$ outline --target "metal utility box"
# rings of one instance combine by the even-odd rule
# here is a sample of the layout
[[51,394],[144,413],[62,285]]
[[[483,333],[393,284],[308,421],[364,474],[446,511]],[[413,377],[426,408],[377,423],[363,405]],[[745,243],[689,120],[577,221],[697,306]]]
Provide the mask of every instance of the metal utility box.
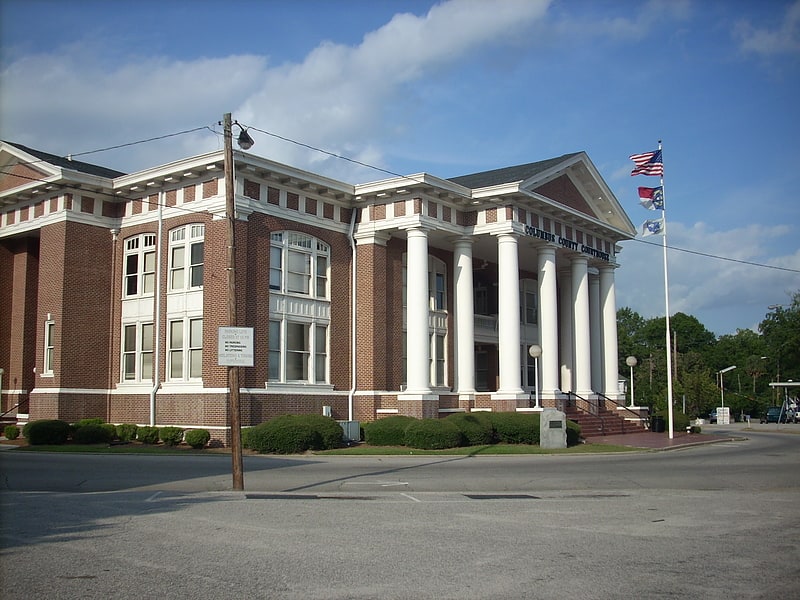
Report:
[[337,421],[343,430],[343,439],[346,441],[359,442],[361,437],[360,430],[360,421]]

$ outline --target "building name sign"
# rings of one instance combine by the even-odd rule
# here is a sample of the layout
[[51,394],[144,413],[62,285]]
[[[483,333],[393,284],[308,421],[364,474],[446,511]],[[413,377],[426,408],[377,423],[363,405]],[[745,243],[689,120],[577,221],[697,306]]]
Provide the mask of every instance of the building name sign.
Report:
[[557,244],[569,249],[583,253],[608,262],[610,259],[609,253],[601,251],[586,245],[577,242],[565,237],[556,235],[552,233],[528,225],[524,225],[524,230],[526,235],[544,240],[548,242]]

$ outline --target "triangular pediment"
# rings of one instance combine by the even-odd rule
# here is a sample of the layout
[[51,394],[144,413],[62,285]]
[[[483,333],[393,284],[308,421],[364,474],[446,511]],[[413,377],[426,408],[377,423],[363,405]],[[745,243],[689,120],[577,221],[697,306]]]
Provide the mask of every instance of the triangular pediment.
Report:
[[561,213],[584,218],[601,225],[606,226],[633,237],[636,233],[636,229],[607,185],[585,152],[577,152],[546,160],[457,177],[450,180],[472,189],[474,197],[503,199],[510,198],[517,203],[520,199],[520,192],[530,198],[529,208],[535,211],[540,210],[557,216]]
[[19,144],[4,141],[0,143],[0,206],[10,206],[20,202],[27,202],[36,194],[49,191],[58,187],[78,186],[90,182],[101,187],[108,186],[113,178],[123,175],[121,172],[88,163],[35,150]]
[[25,153],[8,144],[3,144],[0,148],[0,192],[21,188],[29,187],[33,183],[48,179],[58,174],[58,169],[46,162]]

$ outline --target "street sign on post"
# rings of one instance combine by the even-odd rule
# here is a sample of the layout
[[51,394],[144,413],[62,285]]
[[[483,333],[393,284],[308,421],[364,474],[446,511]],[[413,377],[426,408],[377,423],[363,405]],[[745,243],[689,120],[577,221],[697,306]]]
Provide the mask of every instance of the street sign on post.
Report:
[[254,336],[252,327],[224,327],[219,327],[218,340],[218,365],[225,366],[250,367],[254,366],[253,338]]

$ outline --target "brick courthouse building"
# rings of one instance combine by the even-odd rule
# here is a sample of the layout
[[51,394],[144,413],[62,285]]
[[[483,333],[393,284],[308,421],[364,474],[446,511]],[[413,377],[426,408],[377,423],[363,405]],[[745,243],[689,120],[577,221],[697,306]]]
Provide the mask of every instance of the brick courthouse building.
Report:
[[[236,150],[235,177],[238,326],[254,328],[254,366],[240,369],[242,425],[253,425],[283,413],[329,413],[340,421],[369,421],[391,413],[430,418],[461,410],[531,410],[537,373],[541,405],[553,406],[570,391],[590,403],[619,398],[615,289],[617,242],[634,237],[636,230],[586,154],[579,152],[539,162],[448,179],[424,173],[354,186]],[[218,327],[227,325],[227,249],[223,150],[127,174],[5,142],[0,145],[0,359],[3,412],[26,419],[102,417],[110,422],[205,427],[219,440],[228,440],[227,367],[217,365]],[[527,349],[536,343],[543,350],[536,366]]]

